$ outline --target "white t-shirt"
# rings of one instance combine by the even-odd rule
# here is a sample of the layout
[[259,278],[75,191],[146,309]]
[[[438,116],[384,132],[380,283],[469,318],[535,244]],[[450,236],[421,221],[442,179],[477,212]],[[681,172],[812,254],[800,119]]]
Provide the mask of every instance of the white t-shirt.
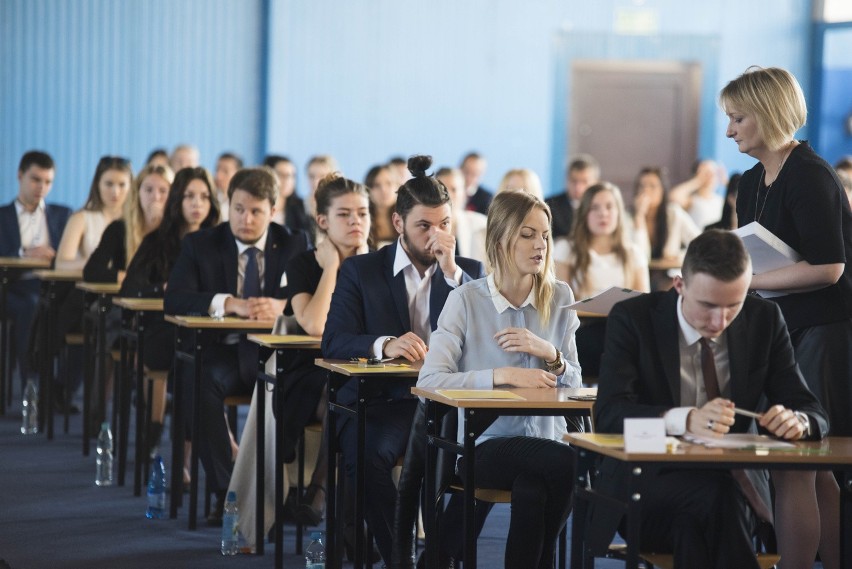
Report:
[[[615,253],[600,254],[590,249],[590,262],[585,277],[585,286],[581,289],[573,276],[569,284],[579,299],[587,298],[598,294],[613,286],[624,287],[632,286],[625,275],[624,265]],[[571,256],[571,243],[565,238],[556,240],[554,247],[553,261],[568,264]],[[647,269],[647,260],[640,247],[632,243],[628,243],[628,255],[632,256],[634,263],[641,267],[643,264]]]

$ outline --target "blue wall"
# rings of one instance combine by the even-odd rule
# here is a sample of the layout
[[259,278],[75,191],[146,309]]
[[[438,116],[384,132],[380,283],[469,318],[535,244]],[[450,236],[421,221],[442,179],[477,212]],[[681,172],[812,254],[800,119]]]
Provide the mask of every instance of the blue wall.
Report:
[[[217,153],[231,149],[256,162],[266,150],[290,154],[301,167],[312,153],[332,153],[348,176],[362,178],[369,166],[395,154],[432,153],[438,165],[455,164],[466,151],[477,148],[490,159],[485,182],[494,187],[508,167],[531,167],[540,174],[545,189],[559,186],[569,121],[565,39],[595,35],[613,38],[603,58],[628,59],[656,56],[637,42],[614,34],[614,21],[625,9],[649,10],[656,15],[658,32],[649,39],[663,43],[675,40],[703,58],[715,50],[717,61],[707,60],[700,137],[701,152],[721,159],[731,170],[742,170],[754,162],[724,138],[724,116],[715,106],[715,95],[724,84],[751,64],[784,66],[796,74],[808,92],[809,0],[700,1],[696,0],[465,0],[435,0],[427,4],[416,0],[313,0],[309,2],[276,0],[2,0],[0,8],[0,199],[10,201],[16,189],[15,169],[21,153],[30,148],[46,148],[58,161],[57,180],[52,199],[80,205],[98,157],[105,153],[129,155],[137,166],[151,148],[189,142],[199,145],[204,165],[212,167]],[[262,57],[264,32],[269,33],[268,61]]]
[[826,160],[833,164],[844,155],[852,155],[852,135],[847,128],[847,121],[852,114],[852,42],[852,26],[830,29],[826,32],[822,72],[823,84],[822,100],[820,116],[813,119],[820,121],[819,149]]
[[[709,39],[717,41],[717,61],[709,62],[702,109],[700,151],[720,159],[732,170],[742,170],[754,163],[724,137],[725,120],[714,99],[724,84],[753,64],[788,67],[808,90],[809,0],[720,0],[713,2],[674,0],[597,0],[536,0],[524,3],[513,0],[435,0],[427,5],[417,0],[374,0],[370,2],[310,1],[273,3],[268,143],[272,150],[290,153],[301,165],[311,154],[327,152],[337,156],[346,175],[361,178],[370,165],[394,154],[432,153],[438,164],[455,164],[466,151],[477,148],[490,159],[485,181],[494,188],[504,171],[512,167],[531,167],[541,175],[545,189],[558,187],[565,160],[568,95],[565,42],[573,36],[612,35],[617,12],[639,6],[657,13],[659,32],[654,40],[664,42],[673,36],[692,51],[683,56],[691,59]],[[654,56],[638,42],[614,41],[597,55],[613,59],[634,59]]]
[[0,200],[8,203],[17,192],[16,170],[21,154],[32,147],[50,151],[58,165],[51,200],[79,207],[85,197],[97,161],[103,153],[130,157],[137,171],[149,151],[156,146],[172,147],[183,142],[199,146],[204,166],[212,167],[217,153],[230,148],[255,161],[260,155],[260,87],[261,4],[259,0],[125,0],[2,0],[0,10]]

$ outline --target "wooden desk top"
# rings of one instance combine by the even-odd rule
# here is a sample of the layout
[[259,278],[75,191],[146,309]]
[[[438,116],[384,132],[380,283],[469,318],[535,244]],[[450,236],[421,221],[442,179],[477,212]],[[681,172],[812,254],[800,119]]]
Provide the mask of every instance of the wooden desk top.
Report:
[[359,367],[359,364],[354,363],[344,360],[317,358],[314,364],[320,367],[342,375],[354,377],[359,376],[381,375],[411,378],[416,378],[422,365],[422,361],[411,363],[404,360],[397,359],[386,363],[384,367]]
[[660,259],[654,259],[650,260],[649,265],[649,270],[654,270],[663,271],[673,269],[680,269],[682,265],[682,258],[667,259],[669,258],[662,258]]
[[852,465],[852,437],[828,437],[822,441],[814,442],[796,442],[793,449],[730,449],[712,448],[696,444],[682,442],[673,452],[661,453],[626,453],[623,448],[623,437],[619,435],[605,435],[589,433],[569,433],[563,438],[572,445],[589,450],[602,455],[624,461],[687,463],[711,463],[716,462],[754,464],[763,467],[773,464],[828,464],[832,465],[845,464]]
[[208,316],[187,316],[165,315],[164,319],[182,328],[195,329],[244,330],[272,330],[275,320],[252,320],[236,317],[231,317],[215,318]]
[[[497,392],[508,392],[520,398],[508,399],[466,399],[462,396],[458,398],[447,396],[445,388],[433,388],[411,387],[412,394],[450,406],[458,408],[485,408],[506,409],[510,408],[531,409],[541,408],[580,409],[592,410],[594,399],[571,399],[571,397],[579,397],[596,395],[598,389],[594,388],[498,388]],[[488,391],[482,390],[484,396]]]
[[112,295],[118,294],[121,286],[119,283],[97,283],[84,281],[76,283],[76,288],[80,289],[86,292],[99,294]]
[[127,297],[113,297],[112,301],[114,305],[134,311],[157,312],[162,312],[164,302],[162,298],[149,298]]
[[25,270],[30,269],[45,269],[51,267],[51,261],[47,259],[26,257],[0,257],[0,267],[4,268]]
[[321,346],[321,337],[316,336],[288,334],[289,335],[263,334],[248,334],[247,339],[262,346],[275,349],[282,348],[296,348],[319,349]]
[[35,273],[36,277],[44,281],[82,281],[82,270],[38,270],[33,272]]

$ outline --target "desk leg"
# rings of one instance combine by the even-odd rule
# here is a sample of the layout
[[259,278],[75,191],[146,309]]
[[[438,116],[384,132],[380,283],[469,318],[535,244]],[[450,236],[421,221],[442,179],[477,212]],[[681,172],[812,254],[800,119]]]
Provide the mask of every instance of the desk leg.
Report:
[[337,393],[339,386],[335,373],[328,373],[328,398],[327,423],[328,433],[327,456],[327,486],[328,490],[327,499],[327,519],[326,523],[327,553],[327,561],[328,569],[340,569],[342,562],[342,542],[339,538],[339,531],[343,524],[342,516],[338,515],[344,510],[338,503],[339,482],[337,477],[338,473],[337,455],[339,448],[339,443],[337,433]]
[[841,489],[840,520],[841,528],[840,551],[841,564],[844,569],[852,569],[852,470],[845,470],[843,476],[843,481]]
[[83,332],[84,340],[83,349],[84,353],[83,362],[83,411],[82,415],[83,431],[83,456],[89,456],[90,450],[90,440],[91,390],[93,379],[95,365],[95,361],[92,337],[92,326],[90,314],[84,308],[83,323]]
[[438,532],[437,513],[439,500],[436,477],[436,468],[438,447],[430,443],[433,437],[439,435],[435,408],[436,404],[431,400],[427,399],[425,403],[426,409],[426,430],[427,440],[424,477],[425,503],[424,519],[426,543],[424,555],[426,556],[426,568],[433,569],[437,568],[438,550]]
[[[256,438],[256,509],[255,528],[256,532],[255,549],[257,555],[264,555],[264,548],[265,534],[264,530],[265,508],[264,500],[265,496],[265,427],[266,423],[265,404],[266,394],[265,383],[259,372],[256,381],[256,412],[255,416]],[[263,364],[261,360],[259,369],[263,372]]]
[[193,332],[194,374],[192,399],[193,403],[192,438],[193,450],[191,460],[191,478],[189,504],[189,530],[196,530],[197,524],[198,480],[199,468],[200,430],[200,412],[199,405],[201,394],[202,366],[201,331],[196,329]]
[[639,565],[641,513],[641,495],[638,490],[642,474],[642,466],[630,465],[629,490],[627,508],[627,534],[626,538],[627,544],[626,569],[638,569]]
[[119,444],[118,467],[118,486],[125,486],[126,472],[127,452],[129,436],[129,391],[127,387],[131,372],[131,353],[129,345],[129,340],[123,332],[129,324],[128,319],[133,317],[122,310],[122,330],[119,337],[120,355],[119,372],[115,388],[120,409],[119,410],[117,423],[119,427],[118,436]]
[[365,464],[366,406],[361,395],[361,390],[364,386],[364,378],[357,378],[356,409],[356,423],[357,427],[356,436],[357,446],[356,459],[355,478],[353,491],[355,495],[355,550],[354,569],[363,569],[365,556],[364,551],[366,546],[363,531],[365,515],[365,483],[364,476]]
[[12,374],[9,369],[9,336],[7,306],[8,299],[7,288],[9,281],[8,270],[3,267],[0,279],[0,415],[5,415],[7,405],[12,399]]
[[[274,535],[275,543],[275,569],[283,569],[283,522],[284,510],[283,506],[284,486],[284,432],[283,425],[284,421],[278,419],[283,418],[283,398],[280,391],[274,399],[276,416],[275,427],[275,451],[276,455],[275,464],[275,489],[274,493],[275,515]],[[284,381],[283,366],[284,350],[276,350],[276,381],[275,388],[277,391]]]
[[585,495],[587,484],[587,476],[593,467],[594,457],[584,449],[575,448],[575,469],[574,492],[574,504],[572,518],[571,556],[571,568],[590,569],[594,564],[586,544],[586,523],[589,506],[589,497]]
[[[42,378],[43,386],[42,393],[45,403],[44,409],[46,413],[47,433],[48,440],[52,440],[54,435],[54,399],[55,395],[54,386],[54,358],[61,346],[54,346],[52,341],[53,335],[52,331],[56,328],[56,299],[55,284],[52,280],[48,287],[47,303],[45,307],[46,328],[44,332],[43,373]],[[70,381],[66,379],[66,399],[65,404],[70,405],[71,396],[70,389]],[[68,432],[67,410],[65,416],[65,433]]]
[[145,312],[139,312],[136,316],[136,328],[135,332],[137,349],[136,354],[135,376],[136,384],[136,423],[135,446],[134,483],[134,496],[140,496],[143,473],[143,464],[148,453],[147,436],[148,423],[145,415],[146,401],[151,401],[153,397],[153,381],[151,385],[151,392],[145,398],[144,364],[143,356],[145,328],[144,324]]
[[184,353],[179,329],[175,326],[175,356],[173,360],[174,384],[172,424],[171,428],[172,438],[172,467],[171,490],[170,518],[174,520],[177,516],[177,511],[182,502],[183,488],[184,441],[183,392],[183,374],[178,374],[179,366],[178,354]]
[[[100,297],[97,298],[97,332],[96,337],[98,372],[98,416],[101,421],[105,421],[107,417],[106,408],[107,375],[106,373],[107,359],[109,356],[109,351],[106,345],[105,325],[107,308],[104,304],[104,300]],[[114,419],[112,424],[115,425]]]
[[464,453],[465,459],[464,486],[464,529],[465,541],[463,557],[465,569],[476,569],[477,559],[475,527],[475,445],[476,439],[472,430],[472,416],[476,412],[471,409],[464,409]]

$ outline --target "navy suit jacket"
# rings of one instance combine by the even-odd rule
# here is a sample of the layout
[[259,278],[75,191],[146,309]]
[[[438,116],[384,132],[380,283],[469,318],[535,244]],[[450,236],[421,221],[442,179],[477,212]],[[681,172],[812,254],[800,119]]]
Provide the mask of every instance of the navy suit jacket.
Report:
[[[658,418],[671,408],[680,406],[680,376],[679,325],[676,309],[678,294],[672,290],[643,295],[617,304],[608,316],[605,345],[594,412],[596,431],[603,433],[622,433],[624,418]],[[730,370],[729,398],[741,408],[760,411],[774,404],[781,404],[790,409],[809,415],[813,439],[820,439],[828,433],[827,414],[806,384],[797,364],[785,322],[777,304],[747,295],[741,312],[726,330]],[[623,512],[620,508],[596,503],[592,511],[591,540],[593,551],[603,551],[609,543]],[[628,471],[623,462],[604,460],[595,487],[604,493],[617,496],[626,501]],[[747,432],[752,426],[753,420],[738,416],[731,432]],[[755,471],[747,471],[758,490],[767,492],[765,477],[761,480]]]
[[[201,230],[187,235],[182,241],[180,254],[170,274],[167,290],[164,299],[164,310],[166,314],[183,315],[207,315],[210,304],[214,296],[219,293],[237,295],[238,263],[237,245],[228,223],[223,223],[218,226]],[[287,288],[281,286],[281,278],[288,260],[295,255],[308,249],[310,243],[306,232],[292,230],[270,222],[264,255],[264,273],[263,296],[284,299],[288,297]]]
[[[404,273],[393,274],[393,266],[399,240],[377,251],[349,258],[341,265],[323,335],[322,352],[325,358],[344,359],[369,356],[372,344],[381,336],[401,336],[411,330]],[[443,271],[438,268],[432,277],[430,288],[430,323],[432,330],[436,329],[439,315],[452,288],[446,282]],[[456,257],[456,263],[463,270],[462,283],[485,276],[483,265],[478,261],[462,257]]]
[[[6,206],[0,207],[0,256],[15,257],[20,256],[21,241],[16,209],[14,201]],[[59,205],[46,204],[45,212],[47,220],[50,244],[54,249],[58,248],[65,226],[71,214],[71,210],[67,207]]]

